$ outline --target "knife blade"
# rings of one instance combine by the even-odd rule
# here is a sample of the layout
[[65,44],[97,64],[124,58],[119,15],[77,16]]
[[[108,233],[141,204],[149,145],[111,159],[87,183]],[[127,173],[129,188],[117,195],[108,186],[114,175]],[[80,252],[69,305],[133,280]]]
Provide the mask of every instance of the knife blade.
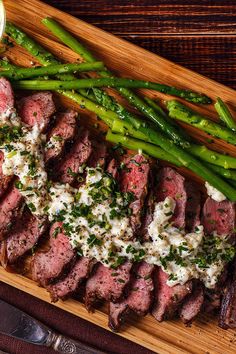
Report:
[[27,314],[13,306],[9,304],[4,301],[0,300],[0,333],[19,339],[32,344],[50,347],[59,352],[63,354],[107,354],[104,352],[96,349],[79,341],[75,341],[69,338],[59,335],[54,332],[49,328],[43,324]]

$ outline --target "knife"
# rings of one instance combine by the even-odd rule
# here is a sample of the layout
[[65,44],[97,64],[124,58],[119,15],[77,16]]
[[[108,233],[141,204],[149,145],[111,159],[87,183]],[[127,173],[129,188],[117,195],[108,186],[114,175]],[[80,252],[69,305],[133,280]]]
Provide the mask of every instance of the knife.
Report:
[[1,300],[0,301],[0,333],[16,338],[35,345],[44,346],[52,348],[56,351],[63,354],[106,354],[105,352],[95,349],[81,342],[75,341],[71,339],[55,333],[49,328],[44,325],[30,316],[18,309]]

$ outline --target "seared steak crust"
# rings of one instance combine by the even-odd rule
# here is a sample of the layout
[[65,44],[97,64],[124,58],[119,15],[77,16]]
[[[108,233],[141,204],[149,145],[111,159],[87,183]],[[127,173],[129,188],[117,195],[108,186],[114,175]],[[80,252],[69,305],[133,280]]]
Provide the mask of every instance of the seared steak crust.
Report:
[[190,324],[193,320],[199,313],[201,310],[204,300],[204,289],[203,285],[199,282],[193,282],[193,290],[191,294],[187,296],[180,310],[180,317],[182,321],[186,324]]

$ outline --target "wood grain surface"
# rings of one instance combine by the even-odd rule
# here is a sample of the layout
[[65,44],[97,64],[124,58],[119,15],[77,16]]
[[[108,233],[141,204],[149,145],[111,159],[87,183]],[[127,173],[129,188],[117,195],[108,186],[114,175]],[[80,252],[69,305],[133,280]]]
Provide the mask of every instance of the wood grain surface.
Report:
[[[236,91],[199,75],[142,49],[117,38],[109,34],[50,7],[36,0],[5,0],[7,12],[7,17],[48,48],[56,55],[66,61],[74,61],[79,57],[58,42],[43,26],[40,22],[42,16],[52,16],[58,20],[70,31],[81,38],[92,50],[99,57],[112,69],[120,75],[153,80],[170,84],[195,90],[200,90],[204,93],[209,94],[214,99],[219,95],[231,105],[235,105]],[[200,354],[207,353],[236,353],[236,340],[235,331],[230,330],[225,331],[216,327],[216,319],[208,317],[200,317],[190,328],[186,328],[180,321],[169,321],[159,324],[150,315],[142,319],[131,318],[124,327],[120,335],[136,342],[158,353],[169,353],[173,354],[190,353]],[[7,272],[0,268],[0,280],[18,288],[50,303],[49,296],[44,289],[40,288],[33,282],[25,277]],[[107,321],[106,308],[89,315],[81,303],[72,300],[61,302],[54,305],[82,317],[104,328],[107,328]],[[33,58],[16,45],[5,53],[13,62],[25,66],[32,65]],[[230,152],[236,156],[236,148],[216,139],[213,148]],[[95,117],[75,106],[81,113],[81,123],[92,127]],[[198,107],[198,110],[215,118],[213,105],[205,107]],[[204,142],[207,136],[192,129],[191,133]],[[167,99],[165,95],[155,93],[156,97]],[[61,101],[61,104],[72,105],[70,101]],[[153,95],[150,91],[146,93]]]
[[235,0],[136,0],[69,0],[46,0],[46,2],[77,17],[125,39],[177,63],[229,86],[236,88],[236,5]]

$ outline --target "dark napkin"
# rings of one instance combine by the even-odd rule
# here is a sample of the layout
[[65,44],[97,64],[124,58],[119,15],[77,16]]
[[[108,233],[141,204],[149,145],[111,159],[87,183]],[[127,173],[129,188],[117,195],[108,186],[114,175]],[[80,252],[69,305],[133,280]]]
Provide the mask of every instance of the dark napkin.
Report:
[[[0,282],[0,298],[27,313],[59,333],[84,342],[94,347],[110,353],[128,354],[132,353],[139,354],[152,354],[153,352],[120,337],[95,325],[68,313],[21,291]],[[0,352],[2,350],[12,354],[53,354],[55,351],[41,347],[30,345],[6,336],[0,335]]]

